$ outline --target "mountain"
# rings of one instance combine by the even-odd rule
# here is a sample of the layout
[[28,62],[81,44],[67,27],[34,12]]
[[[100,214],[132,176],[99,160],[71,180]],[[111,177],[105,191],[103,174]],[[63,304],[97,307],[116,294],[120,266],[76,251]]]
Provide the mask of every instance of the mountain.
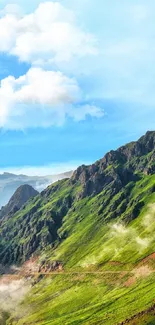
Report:
[[[16,264],[21,265],[28,260],[33,262],[33,258],[40,274],[36,280],[36,270],[34,285],[23,305],[24,311],[22,316],[17,312],[9,319],[8,324],[22,325],[27,324],[47,325],[66,324],[102,324],[113,325],[120,324],[141,325],[146,324],[153,325],[155,321],[154,311],[155,307],[154,303],[155,291],[154,283],[155,275],[155,131],[149,131],[137,141],[128,144],[115,151],[111,151],[93,165],[80,167],[75,171],[70,179],[66,178],[51,185],[28,203],[10,218],[1,222],[0,233],[0,263],[7,265]],[[52,275],[52,270],[58,273]],[[51,276],[46,277],[46,273]]]
[[2,207],[2,208],[0,211],[0,219],[5,217],[9,217],[17,212],[27,201],[36,196],[40,193],[39,192],[35,190],[32,186],[28,185],[21,185],[15,192],[11,198],[6,206]]
[[16,190],[16,189],[22,185],[26,184],[30,185],[38,191],[40,192],[46,188],[49,185],[57,181],[67,177],[71,177],[71,176],[73,172],[71,171],[69,172],[55,175],[47,176],[35,176],[17,175],[10,173],[4,172],[6,173],[0,174],[0,208],[8,203],[8,202],[10,198]]
[[[43,250],[47,245],[54,245],[61,242],[68,237],[73,230],[76,224],[83,222],[85,218],[80,211],[84,205],[88,208],[93,203],[97,208],[95,211],[92,205],[92,211],[97,213],[97,219],[108,222],[115,219],[120,218],[127,224],[137,218],[145,204],[144,199],[144,190],[135,197],[131,197],[134,190],[140,183],[143,188],[143,182],[146,183],[154,177],[155,165],[155,132],[147,132],[147,134],[135,142],[126,145],[115,151],[110,151],[103,158],[92,165],[79,167],[73,174],[72,178],[62,180],[50,186],[32,201],[11,219],[11,229],[9,221],[5,226],[5,232],[3,232],[3,225],[1,225],[1,236],[5,242],[5,234],[7,234],[7,244],[10,237],[11,247],[9,244],[9,251],[5,250],[6,257],[8,261],[17,262],[23,261],[31,256],[35,251],[39,249]],[[155,184],[151,182],[147,189],[147,195],[151,194],[155,192]],[[95,219],[96,224],[95,228],[99,225]],[[31,236],[27,236],[31,231]],[[1,251],[0,256],[4,256]],[[92,213],[89,212],[88,218]],[[16,220],[18,216],[18,225]],[[74,220],[73,225],[71,220]],[[20,242],[22,240],[22,247]]]

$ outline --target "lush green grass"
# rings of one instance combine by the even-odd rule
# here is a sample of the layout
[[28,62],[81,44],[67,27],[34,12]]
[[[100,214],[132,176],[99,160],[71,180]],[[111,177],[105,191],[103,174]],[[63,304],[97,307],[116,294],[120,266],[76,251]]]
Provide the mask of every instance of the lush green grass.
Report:
[[[128,287],[127,280],[135,276],[129,272],[134,268],[138,268],[142,259],[155,251],[155,214],[154,205],[149,206],[155,202],[155,193],[150,190],[155,182],[155,176],[145,176],[132,188],[126,208],[120,217],[115,220],[111,219],[107,222],[109,210],[118,200],[120,193],[110,201],[104,212],[105,218],[98,213],[105,194],[101,193],[97,197],[91,198],[86,198],[76,203],[73,210],[69,211],[64,219],[59,231],[60,236],[67,232],[67,236],[58,247],[54,249],[46,250],[47,259],[59,260],[63,261],[65,270],[79,270],[80,274],[72,275],[62,274],[41,280],[34,288],[23,304],[24,316],[18,320],[18,314],[12,323],[10,320],[7,324],[22,325],[36,325],[86,324],[101,324],[114,325],[150,307],[154,302],[155,295],[154,274],[143,276],[135,280]],[[128,223],[126,217],[132,207],[138,200],[142,200],[144,203],[142,208],[138,217]],[[80,273],[85,270],[104,270],[119,271],[127,270],[127,274],[84,274]],[[135,324],[151,324],[155,319],[153,315],[146,315],[137,319]],[[148,261],[149,267],[154,267],[153,261]]]
[[126,279],[131,275],[122,276],[118,275],[103,275],[99,274],[91,275],[77,275],[60,275],[42,280],[32,291],[25,301],[23,309],[29,311],[18,322],[17,318],[12,324],[10,320],[8,324],[24,325],[25,324],[30,325],[34,324],[43,325],[49,324],[53,325],[62,324],[104,324],[111,325],[116,324],[137,313],[152,306],[155,295],[155,288],[154,283],[155,277],[152,275],[146,278],[137,280],[137,283],[128,287],[125,286]]
[[[150,191],[155,182],[155,175],[151,176],[146,176],[136,183],[130,193],[128,202],[124,211],[118,218],[107,220],[111,206],[113,207],[116,201],[116,209],[118,208],[117,203],[120,193],[115,196],[106,207],[102,215],[101,216],[98,212],[102,204],[105,193],[100,193],[97,197],[91,198],[86,198],[76,203],[74,211],[70,210],[63,220],[62,226],[59,230],[60,238],[65,233],[67,233],[67,237],[56,249],[48,251],[47,253],[50,259],[56,259],[64,261],[65,268],[70,268],[91,267],[95,265],[104,268],[110,266],[106,263],[112,260],[124,263],[125,268],[137,262],[144,257],[152,253],[155,249],[155,211],[149,205],[155,203],[155,194]],[[139,215],[140,216],[128,224],[125,217],[130,214],[136,202],[144,202]]]

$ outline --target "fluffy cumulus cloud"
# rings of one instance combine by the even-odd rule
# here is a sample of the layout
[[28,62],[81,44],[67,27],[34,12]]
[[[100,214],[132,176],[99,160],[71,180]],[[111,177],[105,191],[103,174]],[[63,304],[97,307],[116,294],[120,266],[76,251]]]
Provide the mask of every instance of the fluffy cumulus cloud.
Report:
[[66,8],[58,2],[41,2],[33,12],[23,15],[21,8],[17,5],[7,5],[4,9],[0,11],[0,52],[15,56],[21,61],[28,62],[31,66],[25,75],[19,77],[9,76],[1,80],[0,91],[0,127],[11,129],[20,129],[32,127],[47,127],[53,125],[60,125],[69,117],[77,121],[85,119],[87,115],[94,117],[100,117],[104,114],[100,108],[93,104],[82,104],[85,100],[85,96],[81,90],[77,80],[60,71],[60,66],[62,62],[70,65],[71,61],[77,58],[80,59],[86,56],[94,56],[97,52],[95,38],[90,34],[82,29],[77,23],[73,11]]
[[30,127],[35,127],[39,126],[46,127],[53,125],[61,125],[65,120],[67,116],[77,120],[82,120],[88,115],[99,117],[104,113],[100,109],[94,105],[78,105],[78,104],[82,97],[80,89],[75,79],[67,77],[60,72],[50,71],[46,71],[41,68],[32,67],[26,74],[16,79],[12,76],[7,77],[1,81],[0,94],[0,127],[9,128],[9,129],[13,128],[20,129]]
[[68,61],[75,57],[82,57],[89,54],[96,54],[95,39],[91,34],[82,30],[77,24],[73,12],[63,6],[57,2],[46,2],[40,4],[34,12],[26,15],[21,15],[18,6],[9,5],[1,12],[0,27],[0,51],[1,51],[16,55],[20,60],[29,62],[34,64],[43,64],[49,62],[50,64],[54,63],[58,63],[62,61]]

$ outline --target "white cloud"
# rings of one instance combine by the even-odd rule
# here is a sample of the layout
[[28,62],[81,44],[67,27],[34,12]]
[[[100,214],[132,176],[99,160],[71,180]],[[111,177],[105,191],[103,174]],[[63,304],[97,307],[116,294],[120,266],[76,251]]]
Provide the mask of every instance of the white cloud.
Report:
[[[77,62],[80,58],[97,53],[95,38],[89,33],[85,31],[78,25],[72,10],[67,9],[58,2],[41,2],[35,10],[28,14],[23,15],[21,8],[18,4],[8,4],[4,9],[0,11],[0,52],[17,56],[22,61],[29,62],[32,66],[26,74],[16,79],[13,75],[1,80],[0,95],[0,127],[11,129],[20,129],[32,127],[47,127],[53,125],[61,125],[65,120],[67,116],[71,117],[77,121],[82,120],[88,115],[95,117],[100,117],[104,114],[102,110],[94,105],[80,104],[81,102],[85,102],[85,98],[81,91],[77,81],[73,78],[66,76],[66,72],[54,71],[65,65],[71,65],[73,61]],[[78,57],[78,60],[73,59]]]
[[96,42],[95,38],[90,34],[82,30],[77,24],[73,12],[67,9],[58,2],[46,2],[40,4],[34,12],[21,17],[17,13],[17,7],[6,7],[3,12],[3,16],[0,20],[0,50],[17,56],[22,61],[24,61],[39,65],[49,62],[51,64],[70,60],[75,57],[82,57],[91,54],[96,54],[97,51],[95,46]]
[[83,106],[78,104],[82,99],[82,94],[78,85],[75,79],[66,76],[60,72],[50,71],[46,71],[41,68],[31,68],[26,74],[16,79],[12,76],[7,77],[1,81],[0,94],[0,127],[11,129],[20,129],[32,127],[47,127],[55,124],[60,125],[64,122],[67,116],[69,116],[76,120],[83,120],[87,115],[99,117],[104,113],[101,109],[95,106],[87,105]]

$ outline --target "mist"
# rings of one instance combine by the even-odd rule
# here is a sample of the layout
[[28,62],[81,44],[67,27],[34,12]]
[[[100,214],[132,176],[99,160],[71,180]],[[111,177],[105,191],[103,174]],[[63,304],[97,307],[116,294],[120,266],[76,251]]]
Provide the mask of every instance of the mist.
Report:
[[29,281],[25,279],[13,279],[13,276],[9,275],[11,276],[6,275],[8,276],[3,276],[0,280],[0,323],[5,320],[4,319],[4,314],[7,313],[10,315],[18,311],[22,312],[20,304],[24,298],[28,293],[31,287],[31,285]]
[[152,236],[153,228],[155,231],[155,204],[149,204],[147,208],[146,212],[141,218],[141,220],[137,227],[133,225],[126,226],[123,222],[118,222],[114,223],[109,226],[109,231],[107,231],[107,238],[100,247],[98,254],[94,255],[90,255],[82,261],[81,266],[84,267],[89,267],[90,265],[94,265],[100,262],[100,261],[114,259],[119,260],[123,254],[132,248],[134,252],[140,255],[147,251],[152,244],[155,239],[155,235]]

